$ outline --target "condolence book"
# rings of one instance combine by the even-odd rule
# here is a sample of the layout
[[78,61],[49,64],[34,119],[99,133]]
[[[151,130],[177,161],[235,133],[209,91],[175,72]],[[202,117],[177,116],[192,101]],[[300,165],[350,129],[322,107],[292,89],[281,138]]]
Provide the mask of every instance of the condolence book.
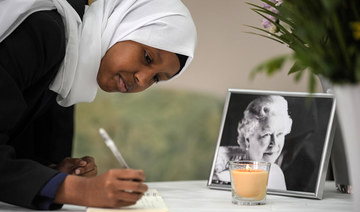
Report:
[[163,199],[160,195],[158,191],[155,189],[149,189],[144,195],[135,205],[119,208],[112,209],[104,208],[95,208],[91,207],[87,208],[87,212],[168,212],[168,209]]

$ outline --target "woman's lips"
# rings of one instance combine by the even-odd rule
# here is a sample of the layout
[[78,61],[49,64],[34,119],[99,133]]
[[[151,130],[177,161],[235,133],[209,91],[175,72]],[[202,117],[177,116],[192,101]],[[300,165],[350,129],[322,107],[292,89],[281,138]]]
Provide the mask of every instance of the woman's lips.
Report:
[[119,75],[118,76],[119,79],[118,80],[117,87],[119,91],[124,93],[128,91],[127,85],[126,84],[122,77]]
[[278,151],[270,151],[268,152],[264,152],[264,154],[271,156],[278,153]]
[[264,155],[270,155],[270,156],[274,153],[272,152],[265,152]]

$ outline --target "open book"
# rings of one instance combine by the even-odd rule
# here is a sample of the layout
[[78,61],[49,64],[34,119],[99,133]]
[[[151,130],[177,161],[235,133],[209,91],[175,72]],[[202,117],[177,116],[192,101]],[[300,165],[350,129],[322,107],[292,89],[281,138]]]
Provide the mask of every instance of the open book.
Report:
[[95,208],[91,207],[87,208],[87,212],[168,212],[168,209],[163,199],[160,195],[158,191],[155,189],[149,189],[140,200],[138,200],[136,204],[131,206],[124,207],[112,209],[104,208]]

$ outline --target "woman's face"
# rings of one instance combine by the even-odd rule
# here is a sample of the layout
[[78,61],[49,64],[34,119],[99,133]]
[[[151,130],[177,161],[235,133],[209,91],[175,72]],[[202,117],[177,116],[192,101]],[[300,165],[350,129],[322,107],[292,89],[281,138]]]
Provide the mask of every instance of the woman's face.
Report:
[[121,41],[112,46],[106,53],[102,59],[97,77],[97,81],[101,89],[107,92],[120,92],[124,93],[139,92],[144,90],[151,86],[154,83],[167,80],[173,77],[179,70],[180,64],[176,54],[144,45],[133,41]]
[[249,145],[248,153],[251,160],[273,162],[278,158],[282,150],[284,145],[285,135],[285,130],[286,128],[283,116],[270,116],[267,121],[263,123],[259,123],[259,126],[255,133],[248,137]]

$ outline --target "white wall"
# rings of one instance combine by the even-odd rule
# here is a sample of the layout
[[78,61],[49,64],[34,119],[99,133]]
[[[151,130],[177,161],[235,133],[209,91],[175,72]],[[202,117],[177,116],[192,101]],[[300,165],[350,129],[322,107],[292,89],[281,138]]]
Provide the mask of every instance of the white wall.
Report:
[[207,93],[212,93],[221,97],[225,96],[228,88],[254,89],[286,91],[308,91],[307,79],[304,79],[298,83],[295,83],[292,76],[287,75],[288,66],[280,73],[272,77],[268,77],[262,74],[257,76],[253,81],[249,79],[251,69],[261,62],[274,56],[291,52],[288,48],[274,41],[258,36],[246,33],[244,32],[251,30],[243,24],[261,27],[262,18],[250,10],[250,6],[245,3],[249,1],[256,3],[260,1],[248,0],[183,0],[184,4],[188,7],[192,15],[198,30],[198,44],[194,59],[188,70],[179,77],[170,83],[161,84],[158,86],[195,90]]

